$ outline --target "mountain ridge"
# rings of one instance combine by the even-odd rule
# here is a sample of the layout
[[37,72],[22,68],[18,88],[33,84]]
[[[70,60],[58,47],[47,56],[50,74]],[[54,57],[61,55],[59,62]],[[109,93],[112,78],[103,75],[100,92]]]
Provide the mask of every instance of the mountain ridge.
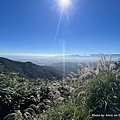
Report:
[[45,79],[54,79],[52,78],[61,79],[62,77],[62,75],[58,72],[60,71],[58,71],[52,67],[48,66],[40,66],[33,63],[29,61],[25,62],[21,62],[8,59],[9,58],[0,57],[0,71],[3,72],[12,72],[19,73],[21,76],[29,78],[33,78],[38,79],[36,78]]

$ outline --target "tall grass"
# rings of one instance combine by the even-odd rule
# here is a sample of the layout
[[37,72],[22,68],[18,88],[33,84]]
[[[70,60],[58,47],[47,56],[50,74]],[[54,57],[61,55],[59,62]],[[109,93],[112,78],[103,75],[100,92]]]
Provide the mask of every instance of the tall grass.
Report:
[[88,83],[86,87],[87,101],[87,107],[88,105],[91,111],[91,114],[119,114],[120,112],[120,100],[119,102],[120,98],[120,80],[115,77],[115,75],[111,74],[105,76],[104,74],[99,76],[98,76],[90,81]]

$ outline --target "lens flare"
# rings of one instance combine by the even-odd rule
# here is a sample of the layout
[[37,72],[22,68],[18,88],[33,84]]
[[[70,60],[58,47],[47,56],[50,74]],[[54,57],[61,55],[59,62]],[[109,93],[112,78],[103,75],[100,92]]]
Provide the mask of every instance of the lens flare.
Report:
[[[58,35],[60,31],[59,31],[61,27],[62,29],[65,30],[66,27],[69,23],[69,16],[68,12],[70,7],[72,4],[71,0],[56,0],[55,4],[56,2],[57,3],[56,6],[57,4],[58,8],[61,12],[58,23],[55,36],[53,43],[53,50],[56,43]],[[62,60],[63,64],[63,79],[64,81],[65,73],[65,58],[66,60],[65,53],[65,46],[66,48],[65,44],[66,46],[65,42],[66,44],[66,39],[65,38],[61,41],[63,41],[62,49],[63,53],[62,52],[63,58],[63,62]],[[65,25],[63,29],[63,26],[61,26],[61,24],[62,20],[66,20],[63,22],[65,23],[64,26]],[[66,32],[64,33],[63,32],[63,31],[61,33],[64,35],[61,36],[65,36]]]

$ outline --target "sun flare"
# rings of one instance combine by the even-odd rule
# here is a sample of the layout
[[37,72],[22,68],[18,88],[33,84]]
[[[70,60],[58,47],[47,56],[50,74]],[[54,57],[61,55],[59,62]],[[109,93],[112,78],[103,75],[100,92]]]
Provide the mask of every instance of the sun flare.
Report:
[[68,8],[68,7],[70,4],[70,0],[61,0],[59,1],[62,8],[64,9]]
[[69,2],[69,0],[62,0],[60,1],[64,4],[68,4]]

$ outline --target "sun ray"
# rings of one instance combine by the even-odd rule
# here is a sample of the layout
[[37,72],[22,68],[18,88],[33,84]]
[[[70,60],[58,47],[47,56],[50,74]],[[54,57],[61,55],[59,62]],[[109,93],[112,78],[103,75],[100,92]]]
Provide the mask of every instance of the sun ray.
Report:
[[63,58],[63,80],[65,76],[65,41],[63,41],[63,56],[62,54]]
[[[68,7],[69,7],[71,3],[70,0],[57,0],[57,4],[60,5],[61,9],[61,12],[60,17],[58,23],[56,32],[53,44],[53,48],[54,47],[58,36],[60,26],[62,18],[63,17],[66,17],[68,25],[69,23],[69,18],[68,11]],[[63,15],[64,12],[64,16]]]
[[[61,32],[63,35],[64,37],[67,31],[64,33],[62,32],[66,30],[67,30],[66,27],[66,22],[66,20],[68,25],[69,23],[69,16],[68,12],[70,5],[72,5],[70,0],[56,0],[57,5],[60,5],[58,6],[61,12],[60,15],[57,27],[54,40],[53,43],[53,49],[54,49],[58,36],[59,31],[60,33],[60,27],[63,27],[62,28],[63,31]],[[63,41],[63,43],[61,47],[62,47],[62,55],[63,69],[63,80],[65,76],[65,58],[66,60],[65,56],[66,58],[65,54],[66,50],[65,52],[65,47],[66,39],[63,39],[62,43]],[[64,24],[65,26],[60,26],[62,25],[61,24],[62,19],[65,20],[64,22],[65,22],[65,24]]]
[[54,48],[56,41],[58,34],[60,26],[63,13],[63,12],[62,10],[60,16],[59,21],[57,27],[57,28],[54,40],[53,45]]
[[68,24],[69,24],[69,17],[67,9],[66,11],[66,15]]

